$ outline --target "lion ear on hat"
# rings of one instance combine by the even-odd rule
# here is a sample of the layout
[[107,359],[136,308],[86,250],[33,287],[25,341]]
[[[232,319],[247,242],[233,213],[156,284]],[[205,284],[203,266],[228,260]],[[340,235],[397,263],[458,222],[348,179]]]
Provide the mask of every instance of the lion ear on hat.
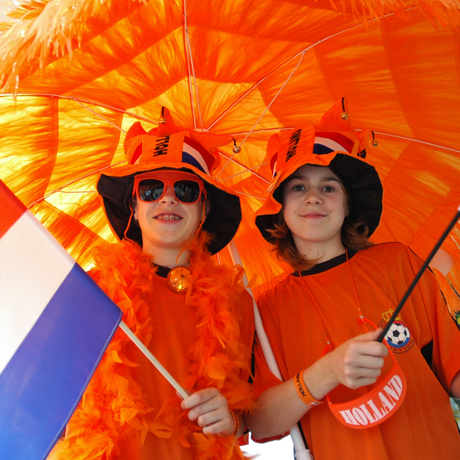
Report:
[[166,136],[181,132],[182,130],[177,127],[172,116],[170,112],[166,107],[162,107],[161,111],[161,115],[159,119],[158,126],[159,127],[151,129],[148,134],[159,136]]
[[366,129],[359,133],[357,136],[359,140],[361,148],[361,151],[366,150],[370,144],[374,143],[374,135],[372,131],[368,129]]
[[[194,131],[190,131],[190,137],[194,140],[201,144],[204,148],[210,152],[215,152],[217,148],[230,144],[232,141],[232,137],[229,135],[219,135],[207,133],[202,133]],[[218,163],[215,164],[214,168],[217,167],[220,162],[220,156],[218,156]]]
[[317,132],[339,132],[351,139],[355,142],[355,147],[353,150],[353,154],[364,151],[374,139],[372,131],[367,129],[357,133],[354,128],[349,117],[347,102],[345,98],[341,98],[325,113],[316,129]]
[[281,143],[281,139],[278,133],[274,133],[269,139],[267,146],[266,152],[266,156],[263,163],[267,162],[269,163],[273,178],[276,174],[276,164],[278,160],[278,154],[280,147]]
[[135,122],[129,129],[125,137],[124,142],[124,148],[125,152],[129,152],[132,147],[132,145],[139,142],[140,141],[136,140],[137,136],[148,134],[142,126],[140,122]]
[[170,112],[166,107],[162,107],[161,118],[160,116],[158,127],[151,130],[148,134],[153,134],[157,136],[166,136],[182,132],[188,132],[190,137],[201,145],[210,152],[214,152],[219,147],[229,144],[231,141],[231,136],[227,135],[217,135],[204,132],[199,132],[191,130],[187,128],[179,127],[175,124],[172,116]]
[[322,117],[320,122],[317,127],[317,131],[328,132],[344,132],[351,131],[354,135],[354,129],[349,118],[347,103],[346,98],[340,98]]
[[[213,154],[218,147],[230,144],[232,137],[229,135],[218,135],[205,132],[199,132],[185,128],[176,126],[176,125],[170,112],[166,107],[162,107],[161,118],[160,116],[158,127],[149,131],[148,134],[153,134],[157,136],[167,136],[182,132],[188,132],[189,137],[196,141],[208,151]],[[216,154],[216,160],[213,165],[214,170],[220,163],[220,157]]]
[[280,144],[281,144],[281,139],[278,133],[274,133],[269,139],[267,146],[267,154],[270,158],[278,152]]

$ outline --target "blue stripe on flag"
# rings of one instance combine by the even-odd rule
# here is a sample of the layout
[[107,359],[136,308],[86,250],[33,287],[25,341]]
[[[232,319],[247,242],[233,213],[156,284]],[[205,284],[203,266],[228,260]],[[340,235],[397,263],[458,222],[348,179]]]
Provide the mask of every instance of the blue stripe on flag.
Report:
[[328,154],[334,151],[333,149],[329,147],[322,144],[314,143],[313,153],[319,155]]
[[11,460],[40,460],[46,457],[65,427],[118,325],[122,315],[121,311],[76,263],[51,300],[0,376],[0,458]]
[[182,157],[182,161],[185,163],[188,163],[194,166],[200,170],[204,173],[206,173],[199,161],[193,156],[190,153],[183,151]]

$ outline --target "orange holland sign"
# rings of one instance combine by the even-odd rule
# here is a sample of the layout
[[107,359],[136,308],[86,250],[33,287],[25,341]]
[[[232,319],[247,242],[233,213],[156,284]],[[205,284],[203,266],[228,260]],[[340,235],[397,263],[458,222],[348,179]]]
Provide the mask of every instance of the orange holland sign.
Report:
[[328,405],[335,417],[342,423],[350,428],[359,429],[366,429],[377,425],[383,422],[393,415],[402,404],[406,395],[407,387],[406,379],[389,346],[385,342],[393,361],[393,366],[383,380],[368,393],[352,401],[337,404],[333,404],[328,394],[327,399]]

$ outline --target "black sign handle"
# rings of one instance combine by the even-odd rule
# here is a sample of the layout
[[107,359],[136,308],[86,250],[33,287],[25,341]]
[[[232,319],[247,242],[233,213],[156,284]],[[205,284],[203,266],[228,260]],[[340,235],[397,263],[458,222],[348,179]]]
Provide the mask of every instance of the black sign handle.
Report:
[[390,319],[385,327],[383,331],[377,340],[378,342],[382,342],[396,318],[399,314],[404,304],[431,261],[434,256],[446,238],[457,222],[460,218],[460,207],[459,207],[456,214],[452,220],[446,228],[444,232],[434,247],[426,260],[422,266],[404,295]]

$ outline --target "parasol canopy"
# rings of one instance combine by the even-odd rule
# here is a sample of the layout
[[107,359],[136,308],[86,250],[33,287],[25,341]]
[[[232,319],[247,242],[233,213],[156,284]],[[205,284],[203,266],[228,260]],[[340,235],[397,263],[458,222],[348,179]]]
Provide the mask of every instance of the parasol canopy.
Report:
[[[91,264],[90,248],[101,238],[115,241],[103,214],[95,186],[99,172],[124,163],[123,142],[127,129],[138,120],[146,130],[156,127],[163,106],[168,108],[179,126],[198,131],[231,135],[233,142],[219,149],[222,161],[216,178],[240,194],[244,218],[235,240],[249,278],[258,275],[253,285],[259,290],[287,268],[276,259],[254,226],[254,213],[261,205],[272,174],[264,156],[267,143],[273,133],[309,122],[317,124],[322,116],[341,96],[346,98],[352,125],[358,130],[373,129],[378,146],[367,150],[368,159],[381,175],[385,193],[382,223],[371,239],[375,242],[398,241],[408,244],[421,258],[425,258],[460,204],[460,135],[457,121],[460,117],[460,1],[430,1],[322,0],[310,1],[250,0],[175,0],[163,1],[111,0],[34,0],[20,4],[10,11],[8,21],[1,26],[0,60],[0,177],[85,269]],[[458,224],[441,248],[448,280],[460,293],[460,229]],[[219,256],[227,261],[229,256],[225,249]]]

